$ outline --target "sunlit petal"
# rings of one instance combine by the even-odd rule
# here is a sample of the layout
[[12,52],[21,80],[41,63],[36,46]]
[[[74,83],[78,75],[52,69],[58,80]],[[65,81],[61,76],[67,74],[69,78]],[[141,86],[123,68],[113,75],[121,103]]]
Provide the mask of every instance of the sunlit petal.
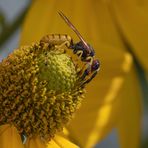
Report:
[[53,140],[60,148],[78,148],[78,146],[77,146],[66,139],[64,137],[56,135]]
[[121,94],[120,92],[118,96],[121,100],[121,102],[118,102],[119,108],[118,112],[119,111],[120,112],[119,116],[118,121],[116,124],[119,131],[119,137],[121,144],[121,148],[139,148],[140,139],[141,131],[140,133],[141,117],[141,103],[139,89],[139,85],[135,71],[134,66],[126,77],[124,84],[123,83]]
[[147,73],[148,71],[148,63],[147,59],[148,51],[148,41],[147,43],[148,35],[148,28],[147,30],[148,22],[148,5],[147,1],[127,0],[121,1],[123,0],[117,1],[119,0],[112,0],[110,4],[110,8],[113,15],[113,17],[118,25],[120,32],[123,36],[124,40],[131,46],[131,50],[133,51]]
[[20,136],[17,131],[15,127],[8,125],[4,125],[0,126],[0,148],[24,148],[24,144],[23,146]]
[[44,144],[43,141],[40,141],[42,140],[37,137],[35,138],[28,139],[27,143],[25,144],[25,148],[46,148],[45,142]]

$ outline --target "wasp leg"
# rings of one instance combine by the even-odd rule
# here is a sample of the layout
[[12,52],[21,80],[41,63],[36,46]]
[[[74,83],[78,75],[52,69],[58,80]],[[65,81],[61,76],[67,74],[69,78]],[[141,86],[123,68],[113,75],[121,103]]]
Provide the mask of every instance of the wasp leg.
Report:
[[84,80],[86,76],[88,76],[90,74],[91,70],[91,66],[92,65],[88,64],[87,68],[86,68],[81,77],[81,80]]
[[85,59],[85,61],[90,63],[91,66],[93,62],[93,57],[89,56]]
[[82,57],[83,51],[80,50],[76,52],[76,53],[80,59]]
[[83,86],[88,83],[96,76],[97,72],[96,70],[91,76],[90,78],[83,82],[81,86]]
[[84,71],[82,76],[81,77],[82,80],[84,80],[86,76],[88,76],[91,72],[91,67],[93,60],[93,58],[89,56],[89,58],[88,56],[85,60],[85,62],[87,62],[85,65],[87,64],[87,68],[84,70],[83,70],[85,66],[82,68],[82,71]]
[[70,42],[68,41],[64,41],[63,43],[59,45],[55,45],[56,50],[57,49],[61,49],[64,45],[65,46],[69,47],[70,46]]

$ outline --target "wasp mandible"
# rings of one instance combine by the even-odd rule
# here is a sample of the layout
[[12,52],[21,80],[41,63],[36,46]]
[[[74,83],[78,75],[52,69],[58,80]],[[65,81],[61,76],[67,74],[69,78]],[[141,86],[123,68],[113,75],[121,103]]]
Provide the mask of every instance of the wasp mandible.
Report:
[[[41,44],[47,43],[49,47],[50,46],[53,46],[58,49],[59,49],[64,46],[67,46],[67,48],[72,49],[74,54],[77,54],[79,58],[80,57],[82,62],[86,62],[87,66],[82,75],[81,78],[81,79],[85,81],[83,82],[82,86],[91,81],[96,75],[99,70],[100,66],[100,63],[98,59],[94,59],[95,53],[93,47],[87,43],[86,42],[83,38],[82,36],[76,28],[64,14],[60,11],[61,12],[58,12],[61,17],[67,24],[76,34],[79,38],[81,40],[77,43],[74,43],[72,38],[68,35],[64,34],[52,34],[44,36],[40,41]],[[89,76],[88,77],[88,78],[85,77]]]

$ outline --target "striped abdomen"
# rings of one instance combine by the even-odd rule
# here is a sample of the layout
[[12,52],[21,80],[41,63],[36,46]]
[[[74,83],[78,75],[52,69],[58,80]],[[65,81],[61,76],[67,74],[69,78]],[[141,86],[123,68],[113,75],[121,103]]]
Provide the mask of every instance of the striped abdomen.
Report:
[[50,45],[59,45],[65,42],[69,42],[69,45],[73,44],[73,40],[72,39],[69,35],[63,34],[51,34],[44,36],[40,41],[41,45],[43,43],[48,43]]

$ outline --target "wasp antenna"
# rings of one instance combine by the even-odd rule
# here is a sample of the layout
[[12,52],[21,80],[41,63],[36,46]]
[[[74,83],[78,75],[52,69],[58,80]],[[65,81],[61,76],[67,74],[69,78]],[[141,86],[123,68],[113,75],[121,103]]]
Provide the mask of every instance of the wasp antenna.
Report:
[[88,50],[89,48],[89,47],[87,43],[85,41],[82,36],[76,28],[70,21],[63,13],[64,12],[60,11],[58,12],[61,17],[73,31],[76,33],[79,38],[83,43]]

